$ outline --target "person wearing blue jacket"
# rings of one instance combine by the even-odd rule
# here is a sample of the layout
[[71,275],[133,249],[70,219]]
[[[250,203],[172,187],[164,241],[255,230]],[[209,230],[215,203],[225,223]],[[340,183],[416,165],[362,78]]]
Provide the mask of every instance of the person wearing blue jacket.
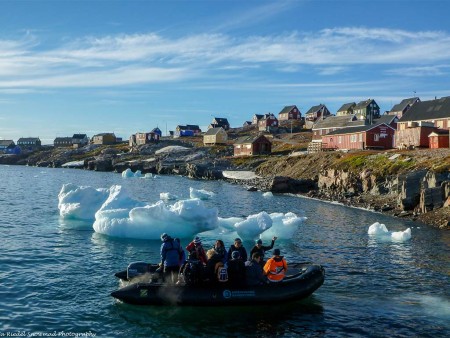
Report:
[[160,251],[161,259],[160,268],[156,271],[160,272],[164,272],[163,276],[164,280],[174,283],[178,280],[178,274],[180,267],[180,262],[182,258],[183,252],[179,242],[175,240],[164,232],[161,236],[162,243]]

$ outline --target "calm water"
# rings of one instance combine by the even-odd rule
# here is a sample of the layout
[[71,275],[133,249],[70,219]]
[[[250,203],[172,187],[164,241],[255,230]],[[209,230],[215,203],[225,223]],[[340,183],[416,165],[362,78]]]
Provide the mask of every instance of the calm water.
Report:
[[[196,181],[178,177],[160,177],[156,180],[136,179],[122,179],[119,174],[71,170],[0,166],[0,225],[2,241],[0,245],[0,336],[12,335],[27,336],[41,333],[61,334],[92,333],[98,337],[171,336],[183,337],[198,336],[276,336],[345,337],[450,337],[450,232],[437,231],[426,226],[360,210],[289,196],[262,197],[261,193],[248,192],[242,187],[219,182]],[[262,307],[195,308],[183,307],[136,307],[117,302],[108,294],[120,285],[112,274],[123,269],[131,260],[158,261],[160,242],[154,241],[113,238],[97,234],[82,224],[59,220],[57,195],[63,183],[70,183],[99,188],[119,184],[127,187],[136,199],[149,202],[158,201],[160,191],[188,197],[190,187],[215,191],[220,197],[206,203],[218,208],[220,217],[243,216],[260,212],[292,212],[309,218],[300,227],[292,240],[280,240],[279,245],[289,260],[315,261],[326,267],[326,283],[309,298],[303,301]],[[367,228],[376,221],[386,224],[389,230],[397,231],[412,227],[412,240],[403,243],[383,242],[368,237]],[[249,250],[252,243],[245,243]]]

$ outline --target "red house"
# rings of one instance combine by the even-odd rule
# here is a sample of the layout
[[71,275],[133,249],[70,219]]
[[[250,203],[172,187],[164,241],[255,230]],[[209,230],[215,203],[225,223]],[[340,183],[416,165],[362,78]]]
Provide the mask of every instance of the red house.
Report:
[[290,120],[296,120],[301,119],[301,113],[298,108],[294,105],[290,106],[285,106],[282,110],[278,115],[280,115],[278,117],[279,121]]
[[278,127],[278,119],[271,113],[266,113],[262,118],[258,120],[258,130],[261,131],[266,131],[270,132],[277,129]]
[[429,147],[433,149],[442,148],[448,148],[449,146],[449,130],[447,130],[437,129],[429,134],[428,139],[429,137]]
[[341,129],[331,132],[326,135],[322,136],[322,148],[329,149],[362,149],[360,150],[369,149],[391,149],[394,145],[394,141],[395,129],[384,123],[374,125],[369,125],[358,127],[354,127]]
[[263,135],[258,136],[245,136],[237,139],[234,145],[234,156],[249,156],[267,154],[271,154],[271,142]]

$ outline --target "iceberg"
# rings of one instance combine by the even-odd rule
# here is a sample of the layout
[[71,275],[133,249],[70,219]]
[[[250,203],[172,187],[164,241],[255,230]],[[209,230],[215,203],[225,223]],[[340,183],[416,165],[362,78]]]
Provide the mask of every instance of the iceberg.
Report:
[[178,198],[179,197],[175,195],[168,192],[164,192],[160,193],[160,200],[170,201],[171,200],[177,200]]
[[203,190],[198,190],[191,187],[190,188],[190,198],[197,198],[202,200],[206,200],[211,198],[216,194],[214,193],[209,191]]
[[58,207],[61,217],[68,219],[91,220],[95,219],[95,212],[99,209],[109,196],[109,190],[102,188],[97,189],[87,186],[79,186],[69,183],[63,185],[58,195]]
[[270,198],[273,197],[273,193],[271,192],[264,192],[262,196],[266,198]]
[[409,228],[403,231],[394,232],[390,232],[385,225],[378,222],[374,222],[369,228],[368,231],[368,235],[370,235],[378,238],[387,240],[400,241],[402,242],[411,239],[411,229]]

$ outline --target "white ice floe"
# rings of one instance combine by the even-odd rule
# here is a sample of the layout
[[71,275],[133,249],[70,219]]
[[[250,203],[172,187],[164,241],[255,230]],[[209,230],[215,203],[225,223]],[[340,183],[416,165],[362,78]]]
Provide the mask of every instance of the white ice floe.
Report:
[[160,194],[160,199],[163,200],[168,201],[173,200],[177,200],[178,198],[179,197],[175,195],[168,192],[163,192],[161,193]]
[[212,198],[215,194],[216,193],[204,190],[198,190],[191,187],[190,188],[190,198],[197,198],[202,200],[206,200]]
[[273,193],[271,192],[266,192],[261,195],[266,198],[270,198],[273,197]]
[[171,206],[166,206],[161,200],[154,204],[144,205],[140,202],[135,201],[128,197],[127,193],[117,185],[115,189],[111,189],[110,196],[95,215],[94,230],[100,233],[116,237],[154,239],[158,239],[163,232],[174,234],[178,237],[183,238],[191,237],[200,232],[211,230],[217,228],[218,212],[216,208],[209,209],[205,207],[202,201],[198,199],[194,199],[179,201]]
[[62,164],[61,167],[66,168],[77,168],[84,167],[84,160],[80,161],[73,161]]
[[64,184],[59,195],[59,208],[61,216],[68,220],[95,220],[93,227],[96,232],[107,235],[117,237],[147,239],[159,239],[161,233],[166,232],[181,238],[189,238],[199,233],[206,234],[214,238],[219,235],[228,238],[240,237],[244,240],[253,240],[257,238],[269,240],[274,236],[286,239],[292,238],[294,233],[305,218],[297,216],[293,213],[274,213],[270,214],[263,212],[245,217],[239,217],[219,218],[217,208],[207,208],[199,198],[176,201],[173,205],[167,205],[168,201],[177,197],[169,193],[160,193],[160,201],[153,204],[140,202],[130,197],[125,188],[117,185],[112,186],[108,189],[95,189],[91,187],[81,187],[71,184]]
[[93,220],[96,212],[99,209],[109,196],[109,189],[101,188],[97,189],[87,186],[79,186],[69,183],[63,185],[58,196],[58,207],[62,218],[86,220]]
[[248,180],[257,178],[260,176],[258,176],[252,171],[223,171],[222,173],[225,178],[241,180]]
[[386,227],[384,224],[380,224],[379,222],[376,222],[370,226],[368,230],[368,234],[382,239],[389,239],[395,241],[405,241],[411,239],[411,229],[409,228],[403,231],[394,232],[390,232]]
[[141,177],[143,176],[140,170],[135,170],[137,171],[133,173],[133,171],[129,168],[126,169],[126,170],[122,172],[122,177],[124,178]]
[[152,173],[146,173],[144,176],[144,178],[149,179],[153,179],[157,178],[157,175],[153,175]]

